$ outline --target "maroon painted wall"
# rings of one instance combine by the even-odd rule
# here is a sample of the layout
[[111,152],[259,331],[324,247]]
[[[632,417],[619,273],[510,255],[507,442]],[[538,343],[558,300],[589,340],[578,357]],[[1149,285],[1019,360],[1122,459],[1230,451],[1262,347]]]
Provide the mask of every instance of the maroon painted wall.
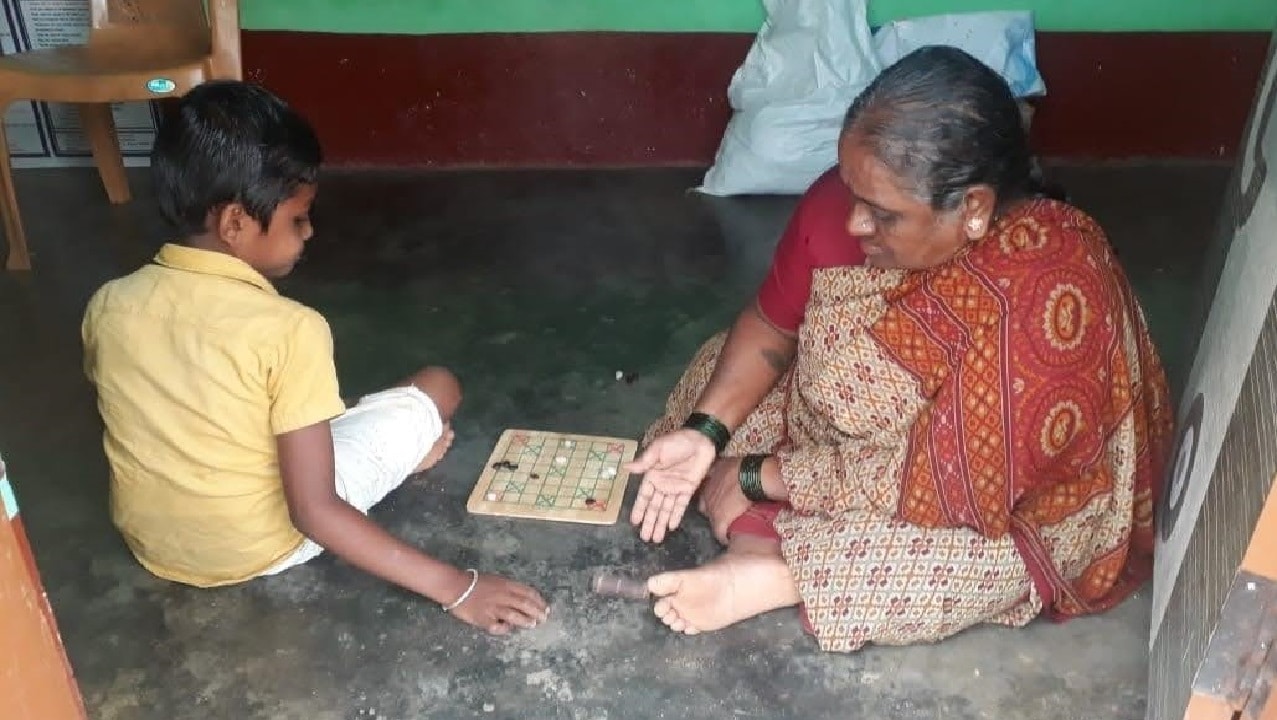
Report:
[[[752,35],[729,33],[569,33],[386,36],[247,31],[243,39],[246,77],[265,83],[306,112],[319,129],[329,158],[336,165],[425,166],[602,166],[710,164],[730,112],[724,91],[752,41]],[[1044,156],[1079,158],[1175,157],[1220,158],[1234,154],[1267,50],[1268,33],[1045,33],[1038,34],[1038,62],[1049,89],[1034,120],[1035,149]]]

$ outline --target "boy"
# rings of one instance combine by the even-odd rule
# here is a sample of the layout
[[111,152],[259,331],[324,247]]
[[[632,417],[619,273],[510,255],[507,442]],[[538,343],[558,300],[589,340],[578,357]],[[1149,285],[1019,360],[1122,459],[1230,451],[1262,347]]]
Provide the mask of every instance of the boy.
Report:
[[461,620],[498,635],[545,619],[548,606],[535,590],[509,580],[449,566],[392,537],[364,514],[409,475],[438,463],[453,439],[449,422],[462,397],[456,379],[446,370],[428,367],[394,388],[367,396],[348,411],[339,396],[329,326],[319,313],[277,294],[269,279],[290,273],[313,233],[308,213],[315,195],[322,150],[312,129],[301,116],[263,88],[239,82],[213,82],[193,88],[158,131],[151,160],[161,212],[183,240],[163,247],[152,263],[99,289],[88,305],[82,328],[88,376],[97,388],[110,469],[112,518],[138,561],[159,577],[200,587],[227,585],[287,570],[328,550],[357,567],[435,601]]

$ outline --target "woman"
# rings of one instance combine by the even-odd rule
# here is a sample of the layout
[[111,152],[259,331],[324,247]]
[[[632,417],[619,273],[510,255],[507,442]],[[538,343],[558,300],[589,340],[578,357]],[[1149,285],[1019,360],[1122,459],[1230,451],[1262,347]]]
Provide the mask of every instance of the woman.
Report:
[[935,641],[982,622],[1022,626],[1042,612],[1058,620],[1105,610],[1122,600],[1150,575],[1153,509],[1172,430],[1165,377],[1136,300],[1098,225],[1085,214],[1038,191],[1016,101],[998,75],[958,49],[935,47],[918,50],[883,72],[850,107],[839,143],[839,165],[817,181],[802,199],[755,303],[699,352],[669,399],[666,415],[652,426],[631,471],[645,474],[632,516],[644,540],[658,541],[679,524],[693,493],[727,552],[701,568],[658,575],[649,581],[657,615],[675,631],[694,633],[714,630],[776,608],[801,605],[804,624],[826,651],[854,651],[866,643],[903,644]]

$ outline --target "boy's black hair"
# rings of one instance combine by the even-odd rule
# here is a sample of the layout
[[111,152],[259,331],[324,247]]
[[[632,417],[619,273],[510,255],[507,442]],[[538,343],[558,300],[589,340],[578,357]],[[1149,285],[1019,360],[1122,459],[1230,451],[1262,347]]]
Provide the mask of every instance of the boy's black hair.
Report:
[[151,166],[161,213],[184,239],[207,232],[210,213],[231,202],[240,203],[251,217],[266,227],[278,205],[292,196],[301,185],[315,183],[323,156],[315,131],[304,118],[271,92],[257,85],[236,81],[211,81],[195,87],[178,101],[176,109],[159,127],[151,155]]

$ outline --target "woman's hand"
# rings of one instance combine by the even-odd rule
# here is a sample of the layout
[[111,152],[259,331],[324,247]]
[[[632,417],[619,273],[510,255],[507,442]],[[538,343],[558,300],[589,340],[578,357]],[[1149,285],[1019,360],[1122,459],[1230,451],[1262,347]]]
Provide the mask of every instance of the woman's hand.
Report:
[[661,542],[669,531],[678,527],[692,496],[700,485],[714,461],[716,453],[713,443],[698,431],[682,429],[659,437],[634,461],[626,465],[626,471],[644,475],[631,515],[632,525],[641,526],[640,537],[645,541]]
[[739,482],[740,458],[723,458],[714,463],[709,473],[698,501],[698,510],[707,517],[716,538],[725,546],[728,541],[728,529],[734,521],[750,509],[753,503],[744,495]]
[[548,617],[548,606],[539,593],[531,587],[494,575],[479,574],[473,592],[460,604],[449,612],[464,622],[482,629],[493,635],[504,635],[516,628],[531,629]]

